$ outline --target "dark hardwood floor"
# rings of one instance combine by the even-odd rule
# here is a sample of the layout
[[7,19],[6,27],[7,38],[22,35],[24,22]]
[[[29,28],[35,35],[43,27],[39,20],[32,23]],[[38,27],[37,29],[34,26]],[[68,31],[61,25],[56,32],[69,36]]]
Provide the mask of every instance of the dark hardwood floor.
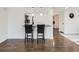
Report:
[[0,44],[0,52],[78,52],[79,50],[79,45],[78,45],[66,38],[60,35],[58,30],[54,29],[54,40],[50,39],[46,39],[45,42],[40,39],[38,43],[37,44],[37,40],[34,40],[34,42],[31,42],[30,38],[29,41],[25,43],[24,44],[24,39],[9,39]]

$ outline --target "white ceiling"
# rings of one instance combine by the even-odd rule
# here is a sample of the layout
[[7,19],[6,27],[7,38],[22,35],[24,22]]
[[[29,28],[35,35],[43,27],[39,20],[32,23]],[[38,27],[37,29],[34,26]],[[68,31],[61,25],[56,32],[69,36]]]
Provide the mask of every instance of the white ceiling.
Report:
[[49,12],[47,11],[51,8],[47,7],[32,7],[34,8],[30,7],[25,7],[25,13],[44,13]]

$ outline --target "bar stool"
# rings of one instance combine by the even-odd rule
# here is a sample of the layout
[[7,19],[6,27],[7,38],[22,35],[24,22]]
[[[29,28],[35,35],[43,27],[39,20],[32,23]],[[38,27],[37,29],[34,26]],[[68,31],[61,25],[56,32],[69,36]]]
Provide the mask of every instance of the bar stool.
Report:
[[[25,43],[27,38],[27,40],[27,42],[30,36],[32,41],[33,41],[33,32],[32,25],[25,25]],[[27,37],[26,36],[27,33]]]
[[[45,29],[45,25],[43,24],[38,24],[37,27],[37,41],[38,43],[38,39],[42,39],[45,40],[44,35]],[[43,37],[41,38],[38,37]]]

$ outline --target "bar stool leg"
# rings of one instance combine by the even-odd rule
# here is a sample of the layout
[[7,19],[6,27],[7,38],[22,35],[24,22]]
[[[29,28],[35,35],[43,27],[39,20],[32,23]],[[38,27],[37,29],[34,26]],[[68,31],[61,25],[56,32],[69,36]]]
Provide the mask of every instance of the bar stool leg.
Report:
[[43,41],[44,39],[44,32],[43,34]]
[[27,34],[27,43],[28,41],[28,32]]
[[38,32],[37,34],[37,40],[38,38]]
[[33,34],[32,32],[32,37],[31,41],[33,42],[34,41],[33,38]]
[[26,43],[26,32],[25,34],[25,38],[24,42]]

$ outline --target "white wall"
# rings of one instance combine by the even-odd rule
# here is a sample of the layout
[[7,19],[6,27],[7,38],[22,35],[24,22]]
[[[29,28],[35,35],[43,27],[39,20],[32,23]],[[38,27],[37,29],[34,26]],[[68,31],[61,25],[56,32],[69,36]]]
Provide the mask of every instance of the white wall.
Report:
[[64,15],[65,13],[64,8],[60,13],[59,19],[60,17],[59,22],[59,31],[64,32],[64,20],[65,16]]
[[[34,23],[35,25],[40,24],[50,25],[52,27],[46,27],[45,34],[45,38],[48,39],[53,39],[53,23],[52,25],[53,17],[52,19],[53,14],[52,16],[53,12],[51,11],[54,11],[50,8],[47,8],[41,10],[43,11],[40,10],[42,9],[37,8],[35,8],[34,11],[31,10],[31,8],[20,8],[16,7],[18,8],[8,8],[8,38],[11,39],[9,38],[14,39],[14,38],[16,39],[20,38],[18,39],[24,38],[24,26],[23,28],[25,18],[24,15],[26,13],[32,13],[33,12],[34,14]],[[36,30],[35,28],[34,36],[35,40],[37,37],[36,33],[37,35]],[[40,16],[39,14],[41,11],[43,14],[43,16]]]
[[12,7],[8,8],[8,38],[12,38],[10,39],[14,38],[12,39],[16,38],[17,40],[17,38],[21,39],[24,38],[24,26],[23,28],[24,22],[24,9],[23,8],[19,8],[15,7],[17,8],[10,8]]
[[[64,26],[64,33],[67,34],[74,34],[79,33],[79,8],[75,8],[77,7],[73,8],[75,7],[71,8],[67,8],[65,9],[65,13]],[[73,19],[70,19],[69,17],[69,13],[71,13],[71,12],[75,14],[73,15],[75,15]]]
[[4,8],[0,7],[0,43],[7,39],[7,37],[8,25],[7,27],[8,21],[7,15],[8,11],[7,8]]
[[[58,14],[59,16],[59,31],[61,31],[65,33],[66,34],[75,34],[79,33],[79,8],[77,7],[74,8],[74,7],[65,8],[67,7],[63,8],[65,7],[55,7],[53,8],[54,10],[54,14]],[[74,13],[75,17],[72,19],[69,18],[69,13],[72,13],[70,12]]]

